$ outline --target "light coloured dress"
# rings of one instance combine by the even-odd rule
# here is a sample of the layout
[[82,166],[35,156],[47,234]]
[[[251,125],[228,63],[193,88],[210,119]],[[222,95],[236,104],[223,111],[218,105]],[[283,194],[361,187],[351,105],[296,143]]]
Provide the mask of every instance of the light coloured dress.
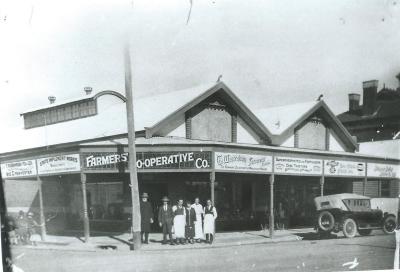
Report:
[[185,223],[186,215],[185,208],[183,207],[173,206],[172,211],[173,209],[174,217],[173,223],[174,225],[175,237],[179,239],[180,238],[185,238]]
[[215,207],[213,206],[208,206],[204,207],[204,234],[214,234],[215,232],[215,220],[217,217],[217,212]]
[[195,235],[194,239],[204,239],[202,221],[203,207],[201,204],[197,204],[193,203],[191,207],[195,210],[196,215],[195,230]]

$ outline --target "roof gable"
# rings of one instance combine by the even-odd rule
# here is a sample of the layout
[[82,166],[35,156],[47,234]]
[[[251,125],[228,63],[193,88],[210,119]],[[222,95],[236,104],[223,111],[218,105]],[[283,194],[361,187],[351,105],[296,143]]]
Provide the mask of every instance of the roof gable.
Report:
[[281,145],[290,137],[294,134],[294,130],[309,118],[316,113],[318,113],[334,132],[349,150],[353,151],[357,149],[357,144],[353,138],[335,115],[331,111],[324,101],[315,101],[284,106],[266,109],[262,109],[256,112],[257,116],[266,124],[268,129],[273,132],[272,144],[277,145]]
[[271,142],[272,133],[268,129],[247,107],[223,82],[218,82],[207,89],[203,89],[203,92],[199,94],[185,104],[181,104],[179,108],[167,115],[152,126],[150,127],[146,127],[146,134],[148,138],[154,135],[163,135],[177,127],[184,121],[185,113],[189,111],[207,99],[216,94],[236,112],[244,122],[250,126],[260,138],[269,143]]

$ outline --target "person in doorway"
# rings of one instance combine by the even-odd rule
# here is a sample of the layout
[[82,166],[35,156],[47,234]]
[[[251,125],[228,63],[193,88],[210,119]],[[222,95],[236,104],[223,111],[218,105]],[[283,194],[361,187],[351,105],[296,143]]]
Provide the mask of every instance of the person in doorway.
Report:
[[217,213],[216,209],[212,204],[211,200],[207,200],[207,204],[204,208],[204,233],[206,237],[206,243],[208,243],[212,244],[215,234],[215,220],[217,217]]
[[28,235],[29,237],[28,230],[28,224],[27,219],[24,212],[21,210],[20,210],[16,219],[16,234],[18,243],[27,244],[28,242]]
[[186,211],[185,209],[186,214],[186,218],[185,235],[187,241],[192,244],[194,243],[195,229],[196,217],[196,213],[190,202],[188,201],[186,205]]
[[28,212],[27,216],[28,230],[28,239],[32,245],[36,245],[36,242],[40,240],[39,236],[37,233],[37,228],[40,227],[41,227],[41,225],[37,223],[37,222],[34,218],[34,216],[33,212]]
[[191,205],[194,210],[196,215],[195,228],[195,234],[194,239],[199,243],[203,239],[203,225],[202,227],[203,219],[202,221],[203,213],[203,207],[200,203],[200,201],[198,197],[195,198],[195,203]]
[[169,199],[165,196],[162,200],[163,204],[159,209],[158,216],[158,221],[161,228],[162,226],[163,234],[163,239],[162,244],[167,244],[167,240],[166,239],[167,235],[169,236],[169,240],[171,245],[175,245],[174,244],[172,237],[173,214],[173,212],[171,206],[167,203],[169,203]]
[[282,202],[280,202],[278,208],[278,229],[283,230],[285,229],[285,225],[287,228],[286,221],[286,214],[285,209]]
[[175,232],[176,242],[178,244],[185,244],[185,222],[186,214],[185,207],[183,207],[183,199],[179,199],[176,206],[173,207],[174,216],[174,220],[173,223]]
[[143,193],[141,196],[142,200],[140,204],[141,220],[141,237],[142,243],[147,244],[148,244],[148,241],[149,233],[151,229],[151,224],[154,222],[153,217],[154,219],[153,209],[151,203],[147,201],[149,197],[147,193]]

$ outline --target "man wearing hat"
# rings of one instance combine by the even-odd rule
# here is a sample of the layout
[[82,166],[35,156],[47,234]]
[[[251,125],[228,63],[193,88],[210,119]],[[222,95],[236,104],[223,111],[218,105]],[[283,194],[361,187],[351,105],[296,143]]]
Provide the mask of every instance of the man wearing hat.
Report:
[[141,220],[141,237],[142,243],[148,244],[148,238],[151,227],[151,225],[154,221],[153,220],[154,215],[153,213],[153,209],[151,203],[147,201],[149,197],[147,193],[143,193],[141,196],[142,200],[140,204]]
[[167,242],[166,238],[168,233],[170,243],[171,245],[175,245],[174,244],[172,237],[172,229],[174,214],[171,207],[168,203],[169,201],[168,196],[167,198],[166,196],[162,198],[163,205],[159,207],[158,217],[158,221],[160,226],[163,230],[163,244],[166,244]]

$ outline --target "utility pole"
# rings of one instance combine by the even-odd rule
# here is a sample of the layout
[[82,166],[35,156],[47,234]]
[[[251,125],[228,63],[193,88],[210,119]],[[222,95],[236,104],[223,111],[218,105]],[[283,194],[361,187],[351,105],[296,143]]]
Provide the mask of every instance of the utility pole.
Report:
[[128,142],[129,162],[128,162],[130,173],[130,185],[131,189],[132,209],[132,241],[130,249],[133,250],[139,249],[141,245],[141,222],[140,207],[139,198],[138,181],[136,163],[135,133],[134,122],[133,98],[132,89],[131,62],[129,48],[129,44],[126,44],[124,51],[125,80],[126,101],[127,117],[128,138]]

